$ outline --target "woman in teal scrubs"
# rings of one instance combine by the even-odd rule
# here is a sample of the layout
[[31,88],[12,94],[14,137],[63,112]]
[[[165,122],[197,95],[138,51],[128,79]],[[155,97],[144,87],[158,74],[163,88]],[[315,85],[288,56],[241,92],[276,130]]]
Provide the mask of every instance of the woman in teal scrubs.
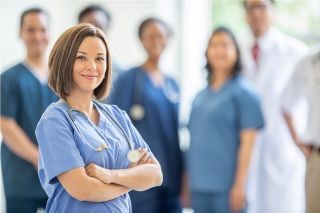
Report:
[[105,105],[97,102],[108,94],[111,80],[111,67],[110,54],[107,43],[102,31],[90,24],[81,24],[67,30],[58,40],[54,46],[49,58],[49,84],[61,98],[58,102],[51,104],[44,113],[36,129],[36,135],[39,146],[39,175],[40,181],[49,198],[46,208],[46,212],[71,212],[80,213],[131,212],[131,204],[128,192],[132,190],[142,191],[162,184],[162,174],[160,166],[147,145],[132,124],[126,113],[115,106]]
[[209,212],[218,213],[241,212],[244,210],[246,202],[245,192],[246,182],[251,152],[257,131],[264,125],[259,103],[258,98],[240,74],[241,68],[239,49],[233,34],[226,28],[220,27],[213,32],[210,38],[206,52],[208,77],[208,85],[196,97],[193,102],[189,125],[191,137],[191,142],[187,157],[188,166],[192,199],[192,206],[196,212]]

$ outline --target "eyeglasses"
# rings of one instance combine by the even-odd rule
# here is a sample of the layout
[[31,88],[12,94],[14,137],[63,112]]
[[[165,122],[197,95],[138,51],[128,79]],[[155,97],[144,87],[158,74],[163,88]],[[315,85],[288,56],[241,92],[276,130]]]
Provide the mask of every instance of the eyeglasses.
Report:
[[255,10],[260,11],[265,11],[270,5],[271,4],[263,3],[258,3],[260,4],[245,5],[245,7],[246,11],[250,13],[250,12],[254,12]]

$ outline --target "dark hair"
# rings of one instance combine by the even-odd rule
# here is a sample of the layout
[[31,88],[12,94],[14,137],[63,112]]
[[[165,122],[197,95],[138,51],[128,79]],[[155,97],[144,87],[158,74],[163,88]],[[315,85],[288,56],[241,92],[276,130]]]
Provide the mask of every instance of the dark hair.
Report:
[[60,98],[65,99],[69,95],[73,85],[73,68],[76,57],[77,52],[83,40],[87,37],[96,37],[102,40],[105,46],[107,51],[106,56],[107,61],[107,65],[105,77],[99,86],[94,90],[94,94],[95,98],[99,100],[107,96],[109,92],[111,80],[111,62],[110,53],[107,41],[105,36],[101,29],[90,24],[86,23],[82,23],[70,28],[61,35],[58,39],[54,45],[49,57],[49,78],[48,80],[49,84],[58,95]]
[[25,16],[29,15],[27,14],[36,13],[41,13],[45,15],[49,20],[50,18],[49,13],[43,9],[42,8],[34,7],[32,8],[30,8],[22,12],[21,16],[20,17],[20,29],[22,28]]
[[[246,7],[246,2],[249,0],[243,0],[242,2],[244,7]],[[275,0],[269,0],[271,4],[274,4],[275,2]]]
[[90,5],[84,8],[79,14],[78,18],[78,22],[80,23],[84,16],[85,16],[93,12],[98,11],[102,12],[105,16],[108,21],[110,22],[111,20],[111,16],[109,12],[105,9],[98,5],[93,4],[91,5]]
[[212,33],[209,40],[205,55],[207,60],[206,66],[205,67],[208,73],[208,77],[207,78],[209,83],[210,83],[213,77],[213,73],[214,71],[213,67],[211,67],[208,61],[208,58],[207,53],[212,37],[216,35],[216,34],[223,33],[227,34],[231,38],[236,49],[237,57],[236,63],[232,69],[232,77],[234,77],[238,75],[241,72],[242,68],[241,56],[239,46],[234,35],[231,31],[231,30],[225,27],[217,27]]
[[157,23],[165,27],[167,31],[167,35],[169,38],[172,34],[172,31],[168,24],[162,20],[158,18],[153,17],[149,17],[151,18],[148,18],[142,21],[140,25],[139,26],[138,31],[138,35],[140,39],[141,39],[143,31],[144,31],[145,27],[149,24],[153,23]]

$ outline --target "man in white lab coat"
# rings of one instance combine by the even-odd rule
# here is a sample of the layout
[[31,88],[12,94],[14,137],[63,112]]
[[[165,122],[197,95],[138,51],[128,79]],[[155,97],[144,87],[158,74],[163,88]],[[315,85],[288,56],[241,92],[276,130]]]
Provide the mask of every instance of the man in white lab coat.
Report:
[[[320,122],[320,101],[319,97],[320,89],[320,47],[318,50],[302,60],[296,68],[282,96],[283,108],[284,114],[293,139],[298,147],[303,151],[307,159],[306,186],[306,213],[320,213],[320,204],[319,200],[320,194]],[[292,115],[293,115],[292,108],[297,104],[299,100],[305,98],[306,98],[309,109],[306,131],[302,134],[298,134],[296,130],[296,123],[293,122]]]
[[244,0],[244,6],[246,13],[246,18],[253,36],[252,40],[247,44],[243,44],[244,73],[252,82],[261,98],[263,113],[266,125],[264,129],[257,138],[256,145],[254,150],[248,182],[248,213],[303,213],[305,209],[304,180],[305,164],[303,155],[294,144],[284,120],[281,108],[281,95],[293,71],[293,68],[298,61],[306,52],[306,46],[300,42],[282,33],[271,27],[272,21],[272,14],[273,0]]

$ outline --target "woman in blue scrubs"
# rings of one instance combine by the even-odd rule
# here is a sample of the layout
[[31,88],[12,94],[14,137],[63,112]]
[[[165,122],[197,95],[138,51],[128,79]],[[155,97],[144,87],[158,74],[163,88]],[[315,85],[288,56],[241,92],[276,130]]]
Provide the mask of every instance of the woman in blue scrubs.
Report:
[[179,197],[181,189],[182,167],[182,155],[179,144],[178,133],[178,104],[179,94],[177,83],[171,78],[165,75],[159,66],[160,59],[166,46],[170,31],[169,27],[161,20],[154,18],[148,18],[142,22],[139,28],[139,38],[147,54],[147,60],[141,65],[133,68],[119,75],[118,79],[115,83],[108,101],[113,104],[126,111],[129,115],[133,123],[147,143],[160,163],[163,172],[164,178],[162,186],[151,189],[142,193],[132,192],[130,194],[132,202],[133,212],[138,213],[153,212],[151,213],[164,212],[169,213],[178,212],[182,212]]
[[190,117],[189,125],[191,138],[191,142],[187,157],[188,167],[190,178],[190,184],[192,199],[192,206],[196,212],[207,212],[218,213],[241,212],[245,209],[246,202],[245,189],[251,153],[257,131],[264,125],[259,102],[257,97],[239,73],[241,68],[239,49],[233,34],[226,28],[220,27],[213,32],[210,38],[206,52],[207,63],[206,68],[208,72],[208,86],[199,92],[194,100]]
[[108,95],[111,79],[111,67],[110,54],[105,36],[101,30],[89,24],[81,24],[67,30],[56,42],[50,55],[49,64],[50,71],[49,76],[49,84],[61,98],[58,102],[51,104],[44,113],[36,128],[36,135],[39,146],[39,175],[40,181],[49,198],[46,208],[46,212],[74,212],[78,213],[101,212],[132,212],[128,192],[132,190],[141,191],[162,184],[162,172],[159,164],[142,138],[130,121],[126,113],[115,106],[104,105],[96,101]]

